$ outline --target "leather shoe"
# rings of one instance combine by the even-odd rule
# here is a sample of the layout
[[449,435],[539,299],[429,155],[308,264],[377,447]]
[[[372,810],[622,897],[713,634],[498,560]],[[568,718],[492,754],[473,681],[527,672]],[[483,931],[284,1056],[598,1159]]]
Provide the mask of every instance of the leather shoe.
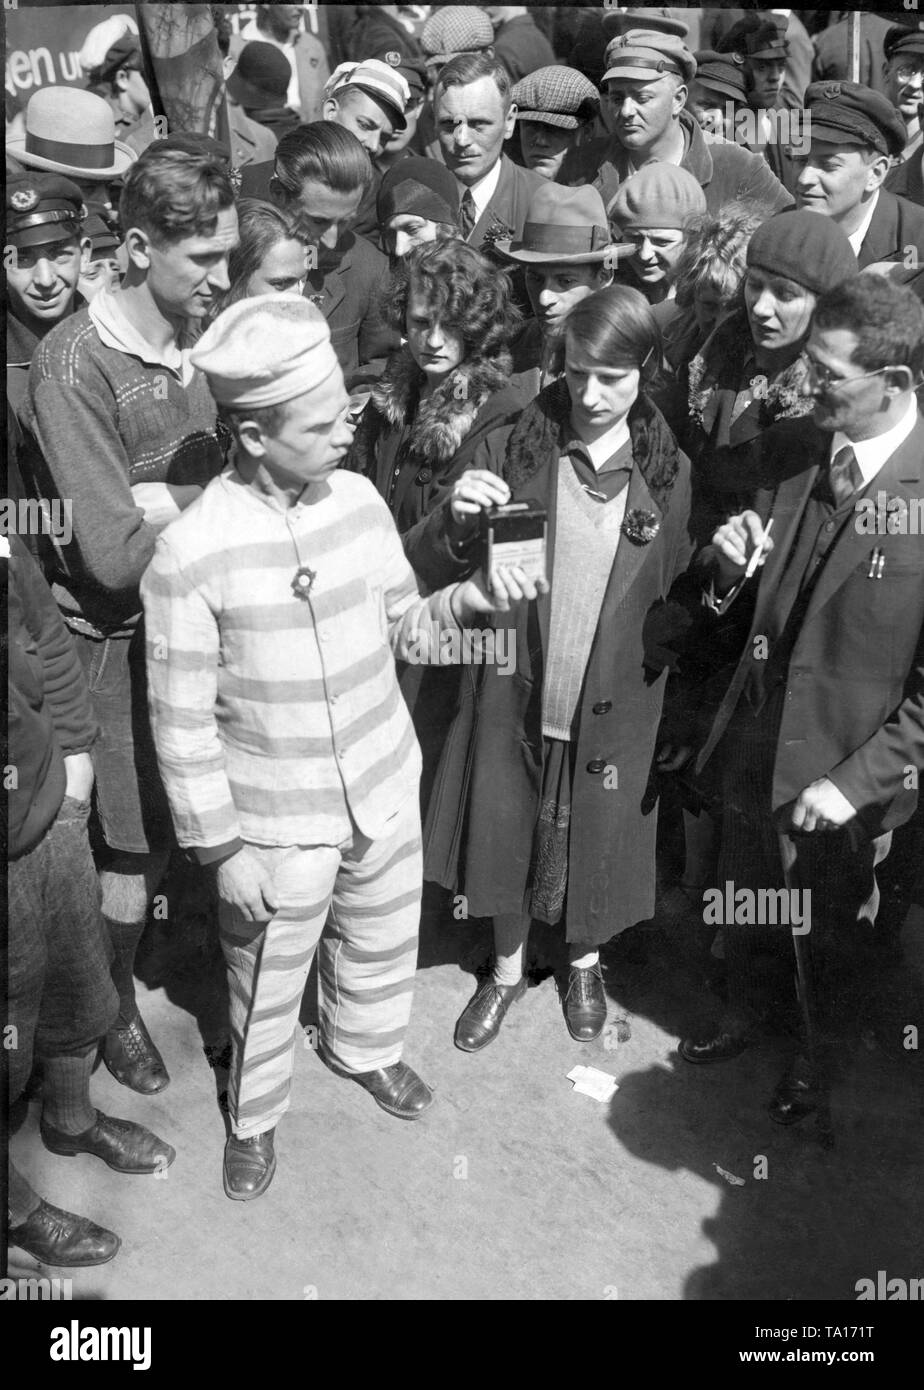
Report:
[[679,1043],[678,1052],[684,1060],[694,1064],[715,1063],[730,1060],[742,1053],[749,1046],[749,1039],[744,1035],[720,1030],[706,1038],[694,1039],[686,1038]]
[[390,1114],[403,1119],[414,1120],[424,1113],[433,1103],[433,1095],[430,1089],[414,1071],[402,1060],[388,1067],[363,1073],[351,1073],[352,1079],[370,1093],[381,1108]]
[[603,1030],[607,1015],[607,1006],[601,970],[597,965],[589,968],[570,967],[568,989],[564,1001],[566,1022],[569,1033],[574,1040],[583,1042],[595,1040]]
[[516,985],[499,985],[490,977],[482,983],[458,1019],[454,1035],[454,1042],[459,1049],[470,1053],[478,1051],[488,1045],[497,1035],[508,1009],[526,993],[527,982],[524,976]]
[[768,1113],[771,1119],[777,1123],[788,1126],[796,1124],[818,1110],[819,1099],[817,1089],[813,1078],[807,1067],[797,1066],[787,1072],[778,1084],[768,1107]]
[[73,1135],[57,1130],[42,1120],[40,1126],[43,1143],[49,1151],[62,1156],[73,1156],[80,1153],[88,1153],[101,1158],[111,1169],[128,1174],[145,1174],[163,1171],[172,1164],[176,1156],[176,1151],[146,1128],[136,1123],[105,1115],[97,1110],[95,1123],[83,1133]]
[[274,1128],[246,1138],[229,1137],[226,1142],[223,1165],[223,1184],[226,1195],[233,1200],[248,1201],[260,1197],[268,1188],[276,1171],[276,1157],[274,1151]]
[[104,1039],[102,1051],[103,1060],[107,1068],[117,1081],[142,1094],[155,1094],[165,1089],[170,1084],[170,1078],[160,1054],[150,1036],[142,1018],[139,1013],[127,1026],[117,1027],[109,1030]]
[[22,1224],[8,1229],[9,1244],[25,1251],[44,1264],[60,1266],[88,1266],[102,1264],[111,1260],[120,1249],[121,1241],[117,1235],[86,1218],[66,1211],[42,1200],[39,1205]]

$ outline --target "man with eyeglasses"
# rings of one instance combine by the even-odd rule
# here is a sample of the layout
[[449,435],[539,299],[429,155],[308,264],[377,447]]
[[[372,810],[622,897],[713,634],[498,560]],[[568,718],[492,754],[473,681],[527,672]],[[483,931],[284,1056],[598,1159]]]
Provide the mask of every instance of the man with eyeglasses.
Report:
[[[717,883],[723,896],[728,886],[801,896],[803,945],[811,955],[817,990],[817,1043],[814,1069],[805,1044],[774,1093],[769,1116],[787,1126],[814,1112],[831,1080],[835,1043],[878,1021],[873,929],[879,904],[876,870],[890,851],[892,832],[910,819],[917,802],[915,769],[924,765],[924,571],[920,536],[893,519],[913,517],[924,495],[924,426],[914,396],[924,370],[924,306],[907,290],[871,273],[848,280],[819,298],[806,348],[812,417],[778,423],[767,432],[754,504],[719,527],[712,541],[715,582],[708,604],[723,614],[742,591],[754,604],[748,641],[696,761],[698,774],[711,763],[720,778],[723,808]],[[683,1059],[698,1064],[729,1060],[742,1052],[780,1001],[769,1002],[766,961],[775,954],[791,978],[791,948],[782,933],[740,922],[723,917],[729,1007],[712,1033],[680,1042]],[[769,922],[796,922],[773,912]]]
[[924,210],[882,187],[893,161],[905,148],[906,128],[900,113],[888,99],[856,82],[826,82],[813,83],[806,91],[805,104],[810,134],[809,150],[790,149],[797,172],[795,195],[797,205],[834,218],[846,233],[862,270],[878,261],[924,259]]
[[903,162],[921,151],[923,134],[920,115],[924,104],[924,32],[920,29],[908,29],[902,25],[896,25],[887,33],[884,44],[884,60],[883,67],[887,96],[903,117],[907,134],[905,148],[899,157]]

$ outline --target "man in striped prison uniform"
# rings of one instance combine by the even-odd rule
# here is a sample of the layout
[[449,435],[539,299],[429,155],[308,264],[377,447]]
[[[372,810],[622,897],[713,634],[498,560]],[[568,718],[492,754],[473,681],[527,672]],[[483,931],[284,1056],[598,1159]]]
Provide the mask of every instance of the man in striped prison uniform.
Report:
[[388,510],[368,480],[336,468],[352,441],[348,398],[324,318],[309,301],[269,294],[231,306],[208,330],[193,353],[236,440],[236,461],[160,538],[142,586],[147,625],[150,710],[158,757],[180,844],[217,869],[221,937],[228,973],[233,1043],[229,1102],[233,1131],[225,1149],[224,1184],[228,1197],[247,1201],[267,1190],[275,1169],[273,1130],[288,1106],[300,1002],[314,950],[319,949],[321,1050],[334,1069],[357,1080],[388,1113],[413,1120],[433,1102],[428,1086],[400,1059],[411,1008],[422,880],[418,799],[420,753],[396,679],[394,657],[441,661],[440,636],[507,601],[535,597],[536,587],[512,582],[494,602],[478,579],[421,598]]

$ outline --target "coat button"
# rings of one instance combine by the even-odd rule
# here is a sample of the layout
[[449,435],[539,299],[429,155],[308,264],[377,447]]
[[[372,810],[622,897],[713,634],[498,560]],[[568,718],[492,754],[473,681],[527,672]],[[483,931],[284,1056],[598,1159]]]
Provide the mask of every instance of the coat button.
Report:
[[605,760],[597,758],[590,761],[587,765],[587,771],[592,774],[599,774],[604,772],[606,765]]
[[609,712],[612,708],[612,701],[608,700],[603,700],[595,703],[592,707],[592,712],[596,715],[601,715]]
[[420,486],[424,486],[430,483],[433,477],[433,470],[428,467],[424,467],[419,470],[416,479],[416,483]]

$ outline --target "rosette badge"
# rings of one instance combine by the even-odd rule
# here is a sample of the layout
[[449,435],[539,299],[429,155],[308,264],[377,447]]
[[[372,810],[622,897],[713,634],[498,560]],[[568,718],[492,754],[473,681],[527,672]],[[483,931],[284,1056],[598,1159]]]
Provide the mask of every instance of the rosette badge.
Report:
[[632,509],[627,512],[622,525],[622,532],[630,542],[638,546],[650,544],[660,532],[660,522],[654,513],[640,509]]

